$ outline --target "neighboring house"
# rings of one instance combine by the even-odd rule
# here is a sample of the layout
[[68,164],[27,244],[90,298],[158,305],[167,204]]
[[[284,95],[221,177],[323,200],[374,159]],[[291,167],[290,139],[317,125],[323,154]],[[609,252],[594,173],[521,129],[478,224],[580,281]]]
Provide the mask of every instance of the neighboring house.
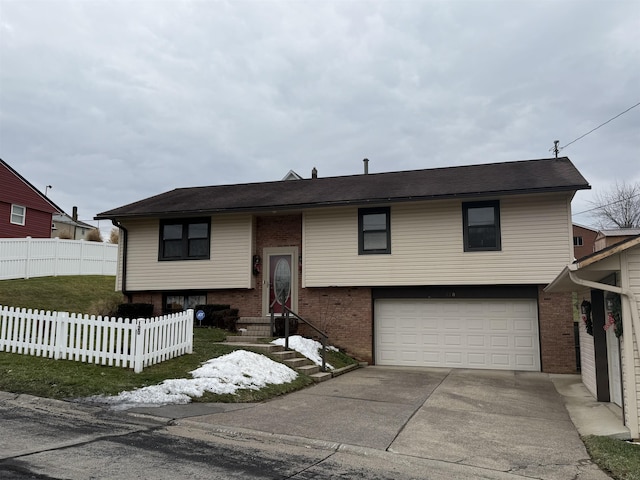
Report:
[[282,181],[177,189],[99,214],[95,219],[110,219],[121,228],[117,284],[130,301],[152,303],[159,315],[170,304],[225,303],[239,309],[242,317],[268,316],[272,306],[277,314],[282,310],[274,292],[284,292],[287,306],[327,331],[331,343],[364,361],[386,365],[523,370],[563,373],[576,371],[571,295],[543,293],[543,289],[573,257],[571,199],[577,190],[591,188],[567,157],[559,158],[336,177]]
[[575,259],[579,259],[585,256],[589,255],[595,251],[594,248],[595,241],[598,231],[584,226],[573,223],[573,235],[574,255]]
[[64,213],[53,215],[53,223],[52,227],[51,238],[65,238],[77,240],[81,240],[86,239],[86,234],[97,227],[93,226],[78,220],[77,207],[73,206],[72,217]]
[[629,238],[640,234],[640,228],[622,228],[616,229],[602,230],[598,232],[594,244],[594,251],[599,251],[623,241]]
[[4,161],[0,158],[0,238],[23,238],[27,237],[38,238],[50,238],[52,229],[52,215],[63,211]]
[[[638,349],[640,342],[640,235],[636,235],[567,265],[546,288],[544,292],[577,292],[583,315],[580,332],[581,372],[583,383],[598,401],[611,402],[622,407],[624,422],[630,432],[630,438],[640,438],[640,355]],[[621,332],[618,325],[622,326]]]

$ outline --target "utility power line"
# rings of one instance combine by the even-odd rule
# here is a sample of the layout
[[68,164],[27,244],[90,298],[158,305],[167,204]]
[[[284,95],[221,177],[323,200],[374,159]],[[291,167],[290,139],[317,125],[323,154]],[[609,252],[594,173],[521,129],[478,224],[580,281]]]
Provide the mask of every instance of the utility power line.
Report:
[[570,145],[578,141],[619,117],[628,112],[634,108],[640,106],[640,102],[639,102],[620,113],[601,124],[591,130],[568,143],[563,146],[559,147],[558,146],[559,141],[556,140],[554,143],[555,145],[548,151],[554,151],[557,157],[558,153]]
[[634,198],[640,196],[640,193],[618,200],[615,201],[608,204],[596,206],[596,207],[586,210],[580,212],[572,213],[572,216],[580,215],[586,213],[587,213],[609,206],[629,200]]

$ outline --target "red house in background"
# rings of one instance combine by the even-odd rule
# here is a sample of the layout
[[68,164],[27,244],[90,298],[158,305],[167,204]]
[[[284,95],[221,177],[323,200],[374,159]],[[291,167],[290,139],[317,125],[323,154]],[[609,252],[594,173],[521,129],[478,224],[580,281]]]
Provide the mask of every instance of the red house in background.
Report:
[[577,224],[573,223],[573,235],[574,255],[575,259],[579,259],[585,256],[592,254],[595,250],[595,241],[599,231]]
[[0,238],[23,238],[27,237],[38,238],[51,238],[52,214],[63,211],[4,161],[0,158]]

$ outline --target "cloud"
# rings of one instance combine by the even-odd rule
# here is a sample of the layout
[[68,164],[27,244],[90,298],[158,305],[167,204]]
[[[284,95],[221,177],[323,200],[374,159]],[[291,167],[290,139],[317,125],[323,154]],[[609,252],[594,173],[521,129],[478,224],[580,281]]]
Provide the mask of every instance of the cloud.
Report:
[[[562,146],[639,101],[640,9],[636,2],[439,2],[380,1],[372,2],[253,2],[145,1],[45,2],[0,0],[4,16],[0,25],[0,156],[38,187],[52,184],[51,199],[67,210],[78,204],[82,217],[89,218],[98,213],[176,187],[280,179],[290,168],[307,177],[315,165],[321,176],[361,173],[363,157],[370,157],[373,172],[549,157],[556,138]],[[640,107],[564,150],[595,188],[603,188],[617,179],[640,179],[637,165]],[[591,194],[579,193],[574,203],[581,209]]]

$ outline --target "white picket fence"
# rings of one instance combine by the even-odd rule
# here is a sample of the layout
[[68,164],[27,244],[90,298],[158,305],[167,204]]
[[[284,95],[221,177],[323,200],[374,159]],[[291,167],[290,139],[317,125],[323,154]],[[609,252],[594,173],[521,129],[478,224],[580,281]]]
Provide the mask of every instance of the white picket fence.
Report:
[[22,308],[6,307],[0,305],[0,351],[37,356],[128,368],[133,368],[136,373],[142,372],[143,368],[185,354],[192,353],[193,341],[193,310],[147,319],[128,319],[91,316],[64,312],[47,312]]
[[78,275],[115,275],[117,266],[118,246],[113,244],[80,240],[62,240],[58,238],[52,239],[27,237],[21,238],[0,239],[0,280],[49,276]]

